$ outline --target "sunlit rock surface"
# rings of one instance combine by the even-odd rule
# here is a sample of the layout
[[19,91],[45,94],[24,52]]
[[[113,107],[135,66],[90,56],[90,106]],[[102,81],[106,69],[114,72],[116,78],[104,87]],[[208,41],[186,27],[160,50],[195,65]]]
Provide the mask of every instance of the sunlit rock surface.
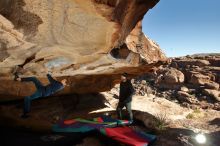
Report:
[[13,75],[17,65],[23,66],[24,70],[21,73],[21,77],[34,76],[38,77],[42,82],[47,83],[46,76],[47,72],[51,72],[58,80],[67,77],[69,85],[61,94],[73,93],[74,92],[80,93],[106,91],[112,88],[119,78],[121,73],[127,72],[133,76],[149,71],[152,67],[159,64],[158,61],[163,61],[167,58],[161,51],[158,45],[143,34],[141,21],[146,12],[157,4],[158,0],[62,0],[52,0],[48,1],[42,0],[6,0],[0,2],[0,79],[1,83],[0,88],[0,95],[5,95],[0,99],[12,99],[12,97],[21,97],[33,93],[35,89],[33,85],[29,83],[21,83],[13,81]]

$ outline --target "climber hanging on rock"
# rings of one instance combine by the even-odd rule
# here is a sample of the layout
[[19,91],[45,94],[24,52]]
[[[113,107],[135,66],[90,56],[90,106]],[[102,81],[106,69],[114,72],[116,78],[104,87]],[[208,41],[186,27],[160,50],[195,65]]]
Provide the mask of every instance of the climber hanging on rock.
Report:
[[36,77],[32,77],[20,78],[17,71],[16,73],[15,71],[15,76],[14,80],[16,81],[27,82],[31,82],[35,84],[36,89],[35,93],[29,96],[26,96],[24,99],[24,105],[22,118],[26,118],[29,117],[28,113],[30,112],[31,106],[31,101],[38,98],[42,97],[46,97],[51,95],[63,89],[67,84],[67,80],[65,79],[61,80],[60,82],[52,78],[53,77],[49,74],[47,74],[47,77],[50,83],[48,85],[44,86]]
[[133,120],[133,116],[131,108],[132,96],[134,95],[135,91],[132,85],[131,80],[127,78],[128,74],[127,73],[123,73],[121,76],[120,90],[119,93],[119,101],[116,111],[117,109],[118,118],[122,119],[122,111],[123,107],[126,107],[126,109],[129,115],[129,119],[132,124]]

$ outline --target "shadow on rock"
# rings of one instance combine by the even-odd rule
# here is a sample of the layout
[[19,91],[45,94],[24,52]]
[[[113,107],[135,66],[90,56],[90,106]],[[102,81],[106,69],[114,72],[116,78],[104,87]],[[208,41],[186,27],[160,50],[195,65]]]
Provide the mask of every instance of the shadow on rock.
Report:
[[220,118],[216,118],[208,123],[210,123],[210,125],[215,125],[219,127],[220,127]]
[[80,117],[81,118],[91,118],[89,114],[92,111],[100,109],[106,107],[104,103],[105,102],[105,98],[103,95],[96,93],[92,94],[90,94],[80,95],[78,94],[68,95],[60,97],[51,97],[43,98],[32,101],[30,117],[26,119],[23,119],[20,117],[22,113],[23,105],[23,101],[13,102],[5,104],[6,105],[2,104],[0,106],[0,125],[5,127],[5,126],[23,130],[26,129],[32,131],[50,131],[52,124],[56,123],[58,121],[63,119],[76,118]]

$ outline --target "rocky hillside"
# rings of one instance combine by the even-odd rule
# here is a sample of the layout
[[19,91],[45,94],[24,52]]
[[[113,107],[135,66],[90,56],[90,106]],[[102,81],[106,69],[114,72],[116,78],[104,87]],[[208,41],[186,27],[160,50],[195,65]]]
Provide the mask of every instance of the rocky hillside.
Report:
[[208,55],[209,54],[204,55],[196,55],[170,59],[169,65],[162,66],[158,69],[156,68],[150,73],[148,73],[143,76],[139,78],[135,81],[136,85],[137,93],[142,95],[146,93],[152,93],[156,94],[160,97],[164,97],[173,101],[177,100],[183,105],[191,108],[195,108],[200,107],[204,109],[210,108],[220,110],[220,90],[219,86],[220,82],[220,55],[216,54]]
[[104,91],[111,89],[119,77],[119,74],[126,72],[135,75],[146,72],[152,68],[158,61],[167,59],[161,51],[158,45],[144,35],[142,31],[142,25],[141,21],[146,12],[155,6],[159,0],[71,0],[59,1],[61,0],[52,0],[48,1],[42,0],[5,0],[0,2],[0,82],[5,84],[0,84],[0,94],[9,97],[17,97],[27,95],[32,93],[34,89],[30,84],[16,83],[12,80],[17,65],[24,67],[21,73],[21,77],[36,76],[46,83],[46,73],[50,72],[59,79],[66,77],[70,85],[62,94],[71,93],[75,92],[80,93]]

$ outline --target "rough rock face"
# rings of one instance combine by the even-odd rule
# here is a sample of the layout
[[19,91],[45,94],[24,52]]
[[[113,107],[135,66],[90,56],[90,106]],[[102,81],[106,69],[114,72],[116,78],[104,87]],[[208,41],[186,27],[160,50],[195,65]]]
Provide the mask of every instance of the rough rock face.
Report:
[[181,68],[191,65],[192,67],[192,65],[202,67],[209,65],[210,65],[210,62],[208,60],[194,59],[189,59],[191,60],[187,59],[184,59],[180,60],[175,60],[175,64],[179,65],[177,66]]
[[186,92],[182,91],[178,91],[177,94],[178,95],[177,98],[180,102],[184,102],[193,103],[189,100],[193,98],[194,97]]
[[204,84],[205,88],[209,89],[213,89],[218,90],[219,88],[219,84],[215,82],[211,81],[209,82]]
[[210,96],[214,98],[218,101],[220,101],[220,91],[216,90],[206,89],[204,89],[204,94],[207,94],[205,95]]
[[172,58],[169,64],[162,66],[153,72],[149,72],[143,76],[139,77],[141,79],[136,79],[138,80],[148,82],[140,87],[141,91],[139,91],[140,93],[145,92],[147,87],[153,89],[153,93],[157,94],[157,96],[166,98],[170,100],[177,100],[183,105],[192,109],[201,108],[205,109],[209,108],[213,109],[218,110],[220,109],[220,79],[220,69],[219,64],[220,54],[206,54],[202,55],[195,55],[183,57],[176,58]]
[[175,63],[177,68],[176,68],[184,73],[186,80],[185,79],[185,84],[190,88],[196,89],[199,96],[204,95],[199,100],[202,98],[208,99],[211,98],[217,101],[219,101],[219,96],[220,98],[219,91],[219,75],[220,71],[219,64],[217,63],[220,57],[216,54],[217,55],[213,55],[199,56],[201,55],[194,56],[190,56],[183,58],[173,59],[173,60],[171,64],[172,67]]
[[210,81],[210,77],[206,75],[204,75],[198,72],[194,72],[193,71],[189,72],[191,75],[188,82],[194,85],[204,85],[204,84],[209,82]]
[[184,82],[184,74],[180,71],[174,68],[169,68],[171,69],[164,69],[160,70],[160,71],[159,75],[160,74],[157,78],[156,82],[158,87],[161,88],[170,89],[170,88],[174,89],[179,88],[179,85]]
[[159,48],[159,46],[143,34],[141,21],[145,13],[150,9],[154,7],[159,0],[67,0],[63,1],[55,0],[48,1],[42,0],[6,0],[0,2],[0,80],[2,84],[0,86],[0,94],[6,96],[23,96],[31,93],[35,90],[31,84],[16,83],[12,81],[13,73],[17,65],[23,66],[22,77],[33,76],[37,76],[46,84],[45,74],[49,71],[59,79],[68,77],[69,87],[65,89],[62,93],[69,93],[76,92],[81,93],[103,91],[111,89],[123,71],[135,75],[148,71],[160,60],[165,60],[166,58]]

